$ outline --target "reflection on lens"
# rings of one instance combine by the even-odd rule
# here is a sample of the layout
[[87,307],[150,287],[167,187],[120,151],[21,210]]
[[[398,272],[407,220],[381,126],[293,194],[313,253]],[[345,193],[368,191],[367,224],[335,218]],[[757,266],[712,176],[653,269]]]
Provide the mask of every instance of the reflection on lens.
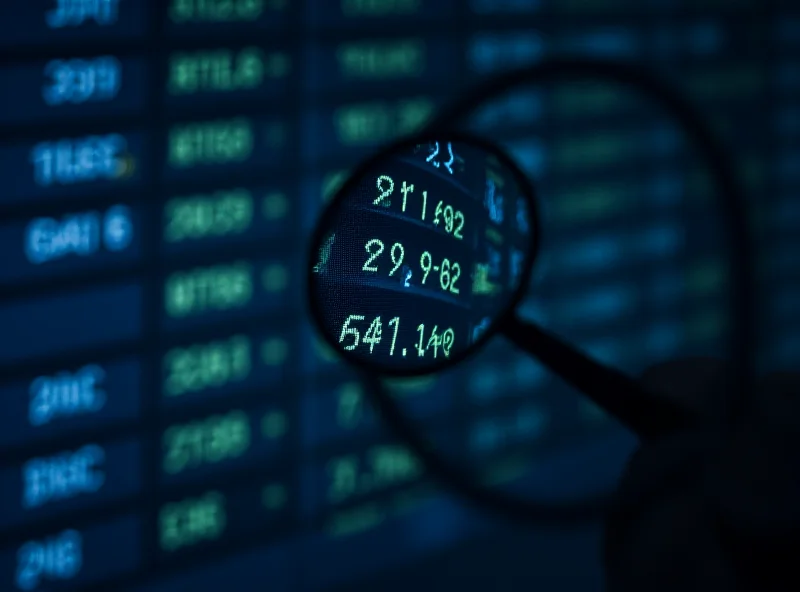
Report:
[[463,142],[432,141],[405,145],[346,184],[323,219],[324,229],[313,269],[311,292],[322,312],[324,330],[341,351],[381,368],[415,371],[438,368],[476,342],[506,309],[518,289],[532,249],[534,228],[530,195],[523,190],[524,179],[501,158],[485,149]]

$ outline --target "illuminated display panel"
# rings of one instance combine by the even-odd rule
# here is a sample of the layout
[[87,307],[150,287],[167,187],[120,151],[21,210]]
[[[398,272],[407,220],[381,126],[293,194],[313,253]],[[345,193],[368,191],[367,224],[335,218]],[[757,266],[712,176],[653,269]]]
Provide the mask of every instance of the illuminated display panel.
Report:
[[[797,220],[798,14],[788,2],[780,15],[765,15],[745,1],[419,0],[172,0],[168,2],[33,0],[0,6],[0,84],[6,90],[0,111],[0,246],[4,255],[0,275],[0,394],[4,402],[0,423],[0,589],[21,590],[113,589],[121,581],[138,590],[200,589],[205,584],[241,589],[266,576],[271,590],[381,589],[380,575],[480,532],[477,521],[434,487],[418,462],[385,432],[358,385],[313,333],[302,305],[306,241],[317,214],[346,174],[377,145],[422,126],[459,88],[493,72],[562,51],[641,59],[671,75],[710,113],[728,142],[738,147],[750,191],[761,201],[769,321],[768,364],[797,360],[798,243],[790,221]],[[543,222],[556,247],[538,262],[551,278],[523,306],[522,314],[561,328],[595,356],[623,368],[724,342],[726,276],[721,253],[688,240],[711,222],[707,183],[664,128],[622,95],[604,88],[563,86],[554,92],[532,87],[494,104],[472,123],[507,148],[548,198]],[[569,448],[602,446],[615,432],[603,415],[567,392],[540,367],[497,344],[456,373],[404,386],[403,405],[445,450],[480,460],[487,482],[527,487],[541,477],[543,460]],[[417,248],[387,234],[353,243],[367,257],[369,241],[388,275],[395,242],[419,265],[429,251],[431,272],[446,252]],[[695,229],[677,207],[690,203]],[[770,126],[749,114],[770,112]],[[563,462],[580,463],[576,451]]]

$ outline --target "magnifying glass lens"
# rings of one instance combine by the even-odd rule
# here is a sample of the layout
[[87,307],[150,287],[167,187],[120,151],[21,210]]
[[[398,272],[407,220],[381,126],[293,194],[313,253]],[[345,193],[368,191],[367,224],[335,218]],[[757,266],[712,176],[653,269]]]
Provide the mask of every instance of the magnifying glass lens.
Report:
[[312,306],[329,345],[350,360],[381,373],[408,376],[438,371],[463,359],[488,338],[493,328],[505,317],[525,286],[525,278],[530,271],[537,229],[531,186],[504,152],[484,142],[466,137],[422,137],[390,147],[354,173],[333,199],[318,228],[312,255],[310,285]]

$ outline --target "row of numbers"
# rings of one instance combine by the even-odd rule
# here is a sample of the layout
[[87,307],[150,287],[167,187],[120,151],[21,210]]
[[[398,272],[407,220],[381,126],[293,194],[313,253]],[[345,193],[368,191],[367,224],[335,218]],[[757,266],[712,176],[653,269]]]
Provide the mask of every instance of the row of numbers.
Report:
[[[455,294],[459,294],[459,289],[456,284],[462,272],[459,262],[451,262],[448,258],[444,258],[438,266],[433,264],[433,257],[430,252],[424,251],[420,258],[420,267],[423,273],[420,284],[424,286],[432,270],[439,274],[439,284],[442,290]],[[364,272],[377,273],[379,269],[375,262],[385,250],[385,243],[378,239],[371,239],[365,245],[365,249],[368,254],[368,258],[361,268]],[[405,253],[405,249],[401,243],[394,243],[389,251],[393,266],[388,275],[393,276],[403,264]],[[409,286],[414,271],[407,268],[402,278],[405,288]]]
[[[463,229],[465,222],[464,214],[439,200],[434,211],[434,215],[431,223],[438,227],[441,223],[444,231],[459,240],[463,239]],[[390,198],[395,189],[395,181],[387,175],[379,175],[376,181],[377,195],[372,204],[386,208],[391,207],[392,202]],[[404,214],[408,208],[408,195],[414,192],[415,186],[403,181],[400,190],[403,196],[401,210]],[[428,199],[428,191],[421,191],[422,200],[420,220],[426,221]]]
[[[380,316],[376,317],[370,324],[363,337],[357,327],[351,325],[351,323],[365,321],[364,315],[349,315],[342,326],[339,340],[340,344],[344,343],[348,338],[352,338],[351,343],[342,346],[344,350],[351,351],[356,350],[360,345],[369,346],[369,354],[374,353],[376,346],[382,341],[382,324]],[[444,356],[448,358],[455,339],[453,328],[447,328],[440,336],[438,325],[434,326],[426,341],[425,324],[419,324],[416,329],[419,334],[419,340],[414,347],[419,358],[423,357],[426,351],[432,349],[434,358],[437,358],[440,347]],[[394,317],[388,323],[389,327],[393,329],[389,355],[394,356],[400,322],[400,317]],[[407,348],[401,348],[401,356],[405,358],[408,352]]]

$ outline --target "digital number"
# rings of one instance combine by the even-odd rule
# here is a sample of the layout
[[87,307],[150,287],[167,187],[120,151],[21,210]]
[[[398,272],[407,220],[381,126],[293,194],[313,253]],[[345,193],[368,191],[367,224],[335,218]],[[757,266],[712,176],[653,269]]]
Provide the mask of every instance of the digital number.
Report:
[[[454,210],[453,206],[445,205],[443,201],[439,201],[435,210],[433,224],[438,226],[443,221],[445,232],[454,236],[454,238],[463,239],[462,232],[465,220],[462,212]],[[442,220],[439,219],[441,214]]]
[[428,276],[432,270],[439,273],[439,280],[441,288],[454,294],[459,294],[459,289],[455,285],[461,274],[461,268],[459,263],[455,262],[451,263],[449,259],[444,258],[440,266],[433,266],[433,259],[429,251],[425,251],[421,256],[420,261],[420,265],[424,273],[421,284],[425,284]]
[[449,284],[448,288],[450,292],[455,294],[459,294],[459,289],[455,287],[455,285],[461,274],[460,264],[455,261],[452,265],[452,273]]
[[164,449],[163,470],[168,474],[179,474],[189,469],[198,467],[204,464],[214,464],[239,457],[251,446],[251,433],[249,419],[243,411],[235,410],[225,415],[215,415],[206,419],[168,428],[163,434],[163,445]]
[[[382,175],[377,178],[377,188],[380,193],[377,198],[373,201],[373,205],[379,205],[383,207],[389,207],[392,201],[388,199],[389,195],[394,191],[394,181],[388,176]],[[386,185],[386,188],[382,187],[382,183]]]
[[88,102],[99,102],[111,100],[116,96],[121,85],[121,64],[114,56],[102,56],[89,60],[78,59],[64,60],[52,60],[45,65],[44,73],[50,80],[49,84],[43,87],[42,92],[45,103],[51,106],[61,105],[66,103],[77,104]]
[[164,303],[167,314],[173,318],[184,318],[188,316],[243,307],[251,301],[254,291],[254,275],[252,265],[246,262],[239,262],[229,265],[222,265],[172,273],[167,279],[164,290]]
[[245,117],[226,120],[210,121],[173,126],[169,131],[168,144],[168,165],[174,169],[188,169],[199,166],[212,166],[231,163],[243,163],[251,157],[256,144],[256,131],[254,123]]
[[99,26],[109,26],[117,22],[119,0],[57,0],[57,7],[45,13],[45,20],[49,28],[56,29],[79,26],[92,20]]
[[354,340],[352,344],[343,346],[346,351],[351,351],[357,348],[360,342],[360,334],[357,328],[349,326],[352,321],[362,321],[365,317],[362,315],[349,315],[344,324],[342,330],[338,343],[342,343],[348,335],[353,335]]
[[392,276],[402,264],[404,256],[404,250],[403,246],[399,243],[395,243],[392,247],[390,254],[394,266],[388,275]]
[[446,291],[449,289],[450,283],[450,262],[446,257],[442,262],[441,268],[440,269],[439,280],[441,288]]
[[424,273],[423,278],[421,283],[424,285],[430,272],[432,268],[432,258],[431,254],[427,250],[421,254],[420,263],[421,267]]
[[414,185],[408,185],[404,180],[402,183],[401,192],[403,193],[402,212],[406,212],[407,198],[408,193],[414,192]]
[[220,492],[212,491],[199,498],[192,498],[165,505],[159,512],[160,545],[163,550],[172,552],[184,547],[219,538],[226,526],[225,498]]
[[[340,336],[339,343],[343,343],[349,335],[353,335],[353,342],[342,347],[346,350],[353,351],[362,344],[369,345],[370,354],[374,354],[375,348],[382,340],[382,324],[380,315],[373,319],[362,339],[358,329],[350,324],[365,320],[364,315],[349,315],[343,324]],[[439,336],[438,331],[438,325],[434,327],[426,342],[424,341],[425,335],[424,324],[420,324],[416,330],[420,333],[419,342],[414,346],[419,357],[423,357],[426,350],[434,349],[434,357],[437,357],[440,347],[444,356],[448,358],[455,338],[453,329],[448,328]],[[400,321],[400,317],[394,317],[389,321],[388,326],[393,328],[391,343],[388,355],[393,356],[395,352]],[[407,348],[402,348],[402,356],[406,357]]]
[[164,385],[164,396],[173,397],[228,385],[245,380],[251,373],[251,346],[250,339],[243,335],[236,335],[227,340],[193,345],[186,348],[176,348],[167,352],[164,361],[164,365],[167,376]]
[[465,221],[463,213],[457,210],[454,217],[456,226],[453,233],[453,236],[458,239],[463,239],[463,235],[461,233]]
[[438,329],[438,325],[434,326],[426,344],[425,341],[425,324],[420,324],[417,328],[419,335],[419,341],[416,346],[419,357],[423,357],[426,350],[433,348],[433,354],[436,359],[440,346],[445,357],[449,357],[454,340],[454,331],[450,328],[446,329],[441,336],[437,334]]
[[266,0],[173,0],[169,13],[172,21],[176,23],[198,22],[221,23],[248,21],[254,21],[262,15],[267,8],[276,8],[282,7],[282,1],[272,1],[268,7]]
[[34,167],[34,179],[36,184],[43,187],[119,179],[133,171],[133,161],[126,153],[128,145],[125,138],[117,133],[101,136],[88,136],[80,138],[66,138],[51,142],[40,142],[31,149],[30,159]]
[[54,582],[70,580],[76,577],[80,572],[83,566],[84,557],[83,548],[83,537],[78,531],[70,529],[43,540],[35,540],[24,543],[17,552],[17,565],[15,577],[15,581],[17,588],[28,591],[38,589],[43,580]]
[[331,479],[328,491],[328,498],[330,502],[337,503],[342,501],[355,494],[358,488],[359,458],[355,455],[350,455],[332,459],[327,465],[327,470]]
[[361,387],[358,383],[346,383],[338,390],[337,422],[342,428],[349,429],[357,427],[364,417],[364,406],[363,395]]
[[383,242],[378,239],[371,239],[365,244],[365,249],[370,256],[364,264],[362,268],[363,271],[372,272],[378,272],[378,267],[371,264],[385,249]]
[[376,317],[371,324],[364,336],[363,342],[369,344],[370,349],[370,353],[373,353],[375,345],[381,342],[381,324],[380,317]]
[[254,203],[252,194],[246,189],[235,189],[230,191],[222,191],[209,195],[200,195],[170,199],[167,203],[164,210],[165,219],[164,240],[170,243],[239,234],[247,230],[253,222]]
[[[367,260],[362,267],[362,271],[373,272],[378,272],[378,267],[372,263],[383,253],[385,248],[384,243],[378,239],[371,239],[365,244],[365,249],[369,255]],[[394,266],[388,275],[393,276],[403,263],[404,255],[404,249],[401,243],[394,243],[390,251],[391,260]]]
[[390,326],[394,325],[394,330],[392,338],[392,341],[390,349],[390,355],[393,355],[395,347],[397,335],[399,327],[399,317],[395,317],[390,320],[389,325]]

